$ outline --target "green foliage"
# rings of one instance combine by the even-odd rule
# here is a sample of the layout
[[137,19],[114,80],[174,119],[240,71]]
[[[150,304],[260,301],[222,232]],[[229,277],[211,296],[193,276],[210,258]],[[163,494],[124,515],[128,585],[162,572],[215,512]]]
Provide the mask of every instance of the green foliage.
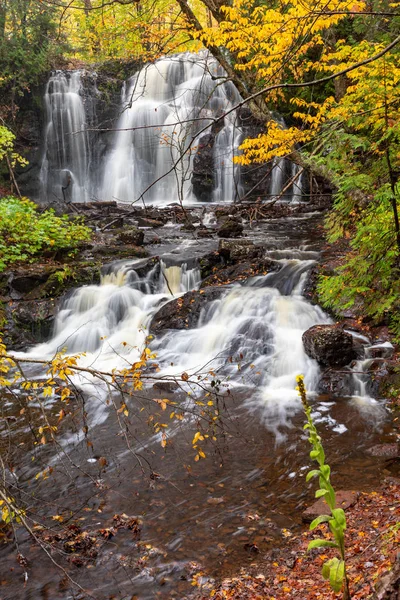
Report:
[[311,408],[308,404],[303,376],[297,376],[297,389],[299,391],[307,421],[303,428],[308,432],[308,440],[312,447],[310,458],[318,463],[319,468],[312,470],[307,474],[306,481],[319,476],[319,488],[315,493],[316,498],[323,497],[330,510],[330,515],[320,515],[310,523],[310,531],[324,523],[328,524],[334,540],[320,539],[312,540],[308,546],[308,550],[315,548],[330,547],[338,549],[341,558],[335,557],[324,562],[322,569],[322,576],[329,581],[332,589],[337,592],[344,588],[343,597],[349,599],[348,583],[346,574],[345,553],[344,534],[346,527],[346,518],[343,509],[336,507],[336,496],[335,491],[330,481],[330,467],[325,462],[325,453],[319,436],[311,415]]
[[39,213],[35,204],[27,199],[20,199],[13,197],[8,197],[0,200],[0,273],[9,265],[18,261],[33,261],[42,251],[53,250],[70,249],[73,253],[82,241],[88,240],[91,234],[90,229],[85,226],[78,220],[71,222],[67,216],[57,217],[52,209]]
[[9,158],[10,164],[13,168],[17,162],[23,166],[27,165],[29,163],[17,153],[14,152],[14,146],[15,136],[8,128],[4,126],[0,126],[0,162],[4,160],[7,156]]
[[15,0],[11,2],[3,2],[0,8],[0,86],[16,94],[21,94],[33,84],[37,84],[41,79],[42,75],[48,71],[54,55],[62,50],[63,41],[57,28],[59,21],[60,9],[56,6],[50,6],[40,2],[28,0]]
[[[386,152],[375,153],[371,151],[371,141],[367,137],[337,130],[331,138],[332,150],[328,156],[321,158],[321,162],[334,174],[334,182],[337,187],[334,206],[326,221],[328,242],[333,243],[342,238],[348,239],[349,251],[341,260],[333,275],[321,275],[318,286],[318,292],[321,304],[339,313],[350,308],[360,315],[372,318],[376,323],[387,320],[396,336],[400,337],[400,312],[399,297],[400,291],[399,270],[399,254],[393,210],[393,201],[397,201],[399,194],[399,184],[394,186],[395,195],[389,179]],[[400,146],[393,136],[390,151],[393,155],[399,151]],[[378,145],[385,142],[379,139]]]

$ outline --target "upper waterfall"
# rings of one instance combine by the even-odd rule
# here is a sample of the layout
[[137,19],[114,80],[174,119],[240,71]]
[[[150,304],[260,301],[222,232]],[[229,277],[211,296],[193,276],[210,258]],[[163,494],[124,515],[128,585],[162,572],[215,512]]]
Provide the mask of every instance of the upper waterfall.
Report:
[[242,134],[235,124],[235,112],[231,109],[241,98],[231,82],[220,82],[225,73],[214,58],[207,54],[195,55],[186,53],[159,60],[155,63],[147,65],[129,80],[122,93],[122,108],[111,150],[105,160],[103,182],[100,193],[102,199],[129,202],[141,200],[159,204],[172,201],[195,200],[191,183],[192,163],[201,135],[216,116],[231,111],[215,136],[214,150],[214,162],[215,174],[213,200],[230,201],[234,199],[235,190],[234,181],[238,174],[232,160]]
[[[185,53],[162,58],[144,66],[122,85],[117,118],[107,130],[96,129],[96,123],[102,121],[102,114],[96,115],[96,99],[103,94],[96,87],[96,73],[78,70],[52,72],[45,91],[46,121],[40,173],[40,198],[68,202],[109,201],[163,205],[175,202],[232,202],[249,196],[295,202],[302,197],[301,179],[295,176],[298,167],[284,158],[277,159],[263,171],[239,167],[233,159],[239,152],[240,144],[246,136],[255,134],[250,122],[240,112],[241,97],[217,61],[206,51],[197,54]],[[107,104],[104,93],[102,103]]]
[[51,200],[53,196],[64,201],[85,202],[89,199],[89,188],[88,184],[90,156],[90,149],[88,137],[86,130],[87,124],[87,118],[82,93],[81,71],[64,72],[58,71],[51,75],[46,87],[44,99],[46,110],[46,123],[44,139],[44,149],[40,173],[40,179],[41,195]]

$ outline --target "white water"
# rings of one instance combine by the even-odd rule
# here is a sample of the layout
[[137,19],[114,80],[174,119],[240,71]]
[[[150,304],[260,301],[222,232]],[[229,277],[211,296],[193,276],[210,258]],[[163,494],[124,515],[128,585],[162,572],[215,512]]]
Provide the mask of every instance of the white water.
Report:
[[[295,379],[298,374],[304,373],[308,391],[316,391],[319,375],[318,363],[306,356],[302,342],[302,333],[314,324],[327,322],[327,317],[320,308],[307,303],[301,294],[308,268],[313,264],[312,260],[284,259],[279,261],[280,271],[253,278],[245,284],[228,287],[221,297],[203,306],[196,329],[187,330],[168,330],[165,335],[156,337],[151,343],[152,350],[156,352],[160,377],[180,377],[184,371],[196,381],[199,374],[205,379],[212,370],[228,387],[250,387],[256,390],[247,402],[249,409],[261,413],[269,427],[276,429],[287,423],[289,416],[300,407]],[[175,266],[167,268],[162,262],[154,267],[145,277],[139,277],[134,269],[136,263],[124,263],[119,268],[104,275],[102,285],[81,287],[67,299],[58,315],[52,339],[31,349],[29,356],[50,358],[62,348],[69,354],[85,352],[78,364],[109,372],[125,367],[138,359],[145,345],[151,319],[157,310],[171,298],[198,287],[200,279],[198,270]],[[91,377],[76,380],[77,385],[93,395],[99,391]],[[96,402],[97,423],[104,419],[104,407]]]
[[[222,77],[223,72],[216,61],[205,52],[200,55],[184,54],[162,59],[145,67],[131,78],[123,90],[121,116],[117,124],[117,132],[103,169],[104,176],[99,195],[104,200],[116,199],[123,202],[143,201],[160,204],[181,200],[195,200],[191,191],[191,163],[201,131],[216,115],[231,109],[240,98],[232,84],[213,81],[212,77]],[[215,158],[215,185],[214,200],[229,201],[234,199],[235,193],[234,187],[235,171],[232,159],[240,139],[240,132],[235,129],[235,112],[225,118],[224,125],[217,135],[214,148]]]
[[[115,200],[126,203],[141,202],[162,205],[178,201],[188,203],[197,202],[192,186],[193,160],[202,137],[214,132],[215,136],[212,149],[212,159],[205,158],[213,174],[212,189],[207,200],[220,203],[234,201],[244,196],[246,191],[241,183],[240,167],[233,163],[245,134],[237,122],[237,112],[234,108],[242,99],[232,83],[224,81],[225,73],[215,59],[205,51],[198,54],[185,53],[163,58],[144,67],[123,84],[119,116],[114,124],[115,134],[109,138],[89,137],[87,128],[95,122],[95,97],[100,94],[95,86],[84,87],[85,80],[81,71],[54,72],[47,83],[44,99],[46,110],[46,120],[40,176],[40,198],[52,201],[85,202],[92,200]],[[298,166],[283,158],[274,160],[268,196],[276,199],[298,170]],[[301,177],[282,194],[282,202],[298,202],[302,193]],[[213,125],[213,121],[224,114],[224,119]],[[280,117],[276,115],[277,120],[284,124]]]
[[89,198],[89,186],[88,182],[90,157],[88,140],[86,130],[86,117],[82,94],[81,71],[53,73],[47,84],[44,98],[46,110],[46,120],[44,144],[44,151],[40,173],[41,196],[53,201],[57,199],[71,202],[86,202]]

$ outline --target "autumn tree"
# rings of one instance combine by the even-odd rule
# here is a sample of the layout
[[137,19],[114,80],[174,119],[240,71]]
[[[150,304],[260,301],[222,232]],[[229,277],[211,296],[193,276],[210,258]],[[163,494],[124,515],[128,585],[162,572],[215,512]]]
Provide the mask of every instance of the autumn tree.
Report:
[[59,9],[56,5],[50,7],[37,0],[2,0],[0,4],[0,87],[4,93],[11,93],[10,108],[13,113],[15,99],[32,85],[37,83],[50,67],[53,56],[63,48],[61,32],[57,30],[57,20],[59,16]]

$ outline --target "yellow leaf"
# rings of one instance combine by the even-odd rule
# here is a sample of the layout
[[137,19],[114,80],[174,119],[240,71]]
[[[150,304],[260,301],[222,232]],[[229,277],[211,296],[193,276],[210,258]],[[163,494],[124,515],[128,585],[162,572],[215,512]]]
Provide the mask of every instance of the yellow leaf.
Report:
[[194,446],[197,442],[199,440],[204,440],[204,438],[200,432],[196,432],[192,441],[192,445]]

